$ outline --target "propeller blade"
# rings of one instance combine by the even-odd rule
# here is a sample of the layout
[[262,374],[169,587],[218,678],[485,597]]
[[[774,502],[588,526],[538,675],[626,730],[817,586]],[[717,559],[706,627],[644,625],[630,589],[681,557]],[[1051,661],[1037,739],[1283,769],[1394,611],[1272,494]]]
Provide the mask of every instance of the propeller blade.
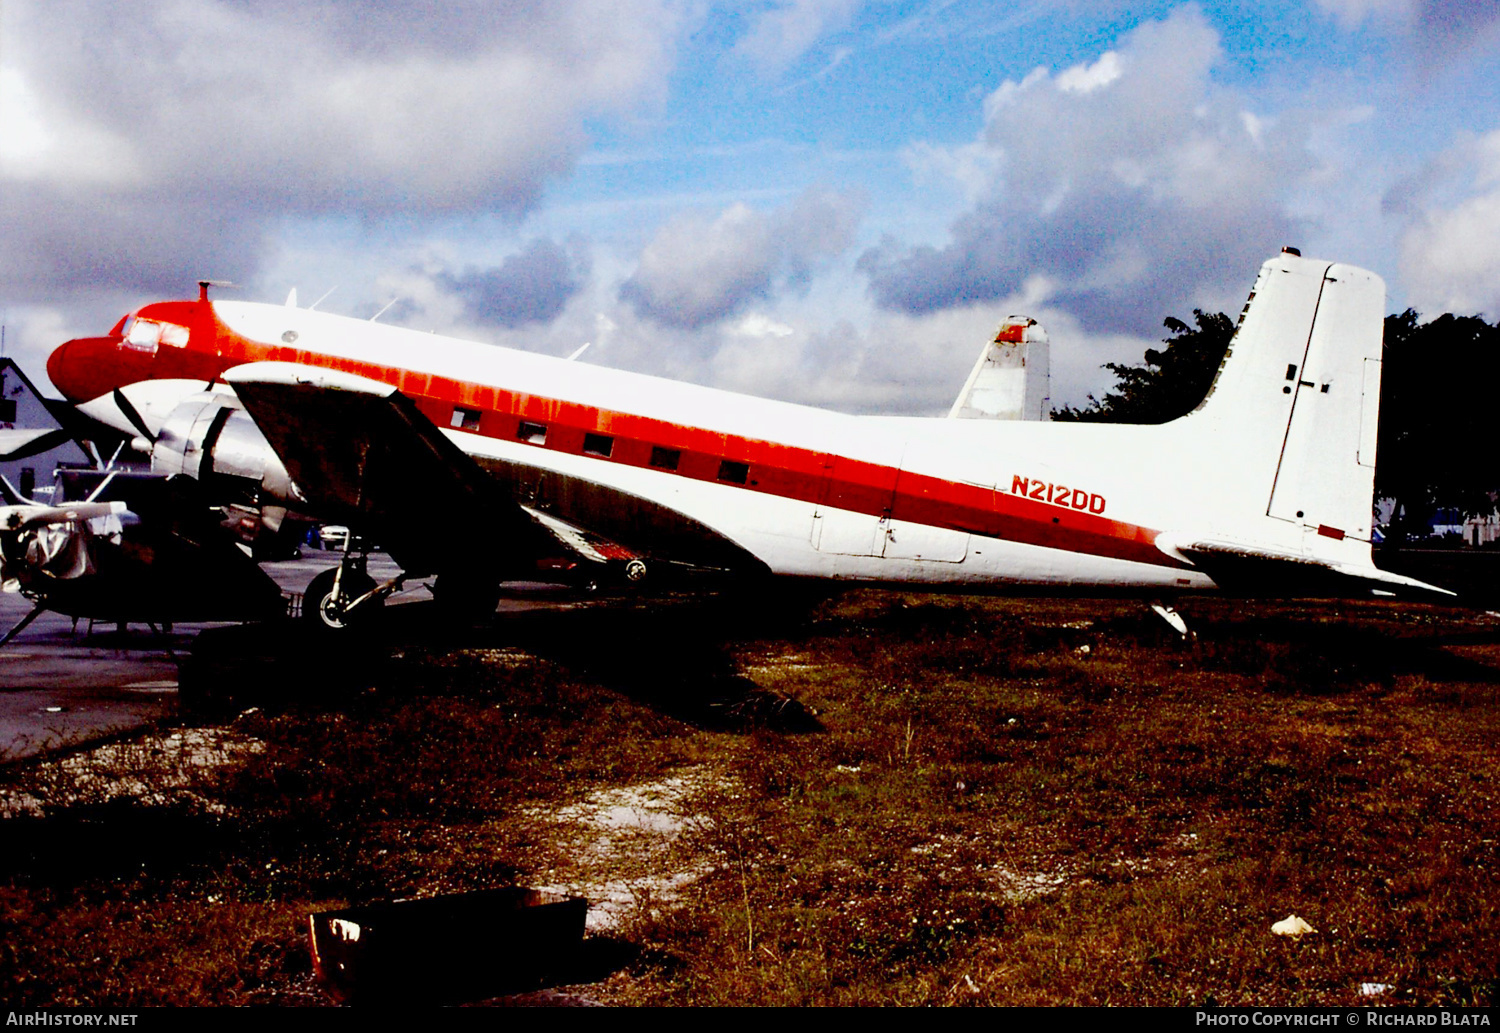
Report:
[[123,502],[87,502],[61,506],[10,507],[5,531],[17,531],[50,524],[77,523],[112,515],[122,515],[127,511]]
[[137,409],[128,399],[119,388],[115,388],[112,393],[113,401],[133,427],[138,431],[141,437],[154,444],[156,440],[156,435],[152,433]]

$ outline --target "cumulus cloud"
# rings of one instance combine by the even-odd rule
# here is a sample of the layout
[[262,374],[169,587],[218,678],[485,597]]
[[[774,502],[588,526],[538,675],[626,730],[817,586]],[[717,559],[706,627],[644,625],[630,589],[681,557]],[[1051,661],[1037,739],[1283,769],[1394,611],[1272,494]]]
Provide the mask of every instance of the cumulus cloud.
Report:
[[436,277],[443,287],[463,298],[469,315],[475,322],[510,328],[552,321],[580,288],[589,271],[589,257],[582,241],[574,241],[568,249],[546,238],[537,238],[518,253],[508,256],[498,266],[487,268],[469,268],[457,275],[444,271]]
[[776,289],[804,289],[816,264],[848,248],[859,217],[859,203],[845,196],[821,191],[809,191],[784,208],[766,213],[738,203],[715,215],[701,212],[682,214],[667,222],[642,251],[636,271],[621,287],[620,296],[639,312],[661,324],[691,328],[713,323],[742,310],[754,300],[769,298]]
[[64,2],[23,7],[13,57],[43,110],[112,132],[115,155],[148,181],[198,193],[224,187],[254,188],[265,202],[293,209],[372,208],[523,210],[534,202],[546,179],[569,167],[583,145],[581,119],[588,114],[619,109],[663,89],[674,18],[665,0],[636,0],[606,5],[577,2],[465,6],[462,25],[446,25],[429,4],[302,5],[178,0],[161,4],[117,6]]
[[[1054,302],[1075,311],[1089,328],[1152,335],[1165,314],[1187,311],[1207,293],[1240,293],[1263,258],[1298,237],[1284,200],[1314,166],[1292,117],[1257,117],[1213,84],[1210,73],[1221,52],[1216,34],[1196,8],[1186,6],[1160,22],[1143,24],[1094,61],[1054,74],[1042,68],[1001,85],[985,102],[985,126],[979,141],[955,150],[951,160],[974,204],[952,223],[948,244],[910,247],[888,239],[860,257],[876,302],[886,309],[920,313],[1013,293],[1028,275],[1043,274],[1057,286]],[[928,169],[942,166],[929,148],[923,158]]]
[[[143,5],[113,5],[63,0],[7,8],[6,65],[0,119],[0,160],[0,240],[50,238],[53,275],[33,272],[27,282],[65,291],[104,274],[126,282],[155,281],[166,264],[174,282],[219,261],[214,249],[200,250],[216,229],[229,228],[225,243],[253,265],[260,234],[282,218],[337,215],[427,217],[485,212],[516,218],[535,207],[547,183],[570,170],[585,146],[585,119],[627,113],[664,98],[679,33],[691,5],[682,0],[556,0],[477,5],[269,0],[175,0]],[[113,248],[119,238],[135,238],[135,247]]]
[[1412,305],[1431,316],[1447,311],[1463,314],[1486,312],[1492,317],[1500,311],[1500,129],[1481,137],[1464,139],[1431,162],[1425,171],[1392,193],[1400,198],[1390,208],[1409,217],[1401,242],[1400,271]]
[[1082,404],[1089,392],[1099,393],[1112,382],[1098,367],[1104,361],[1139,362],[1146,348],[1157,344],[1161,331],[1148,338],[1122,334],[1089,334],[1071,315],[1023,295],[918,314],[882,311],[860,326],[844,319],[812,327],[767,320],[732,321],[715,328],[714,347],[705,354],[695,379],[756,394],[850,412],[942,416],[949,410],[981,350],[1002,320],[1015,313],[1039,319],[1051,338],[1051,394],[1053,405]]
[[1472,0],[1313,0],[1316,6],[1333,17],[1345,28],[1355,28],[1368,22],[1407,28],[1426,35],[1455,38],[1495,22],[1500,16],[1493,4],[1477,3]]
[[857,297],[858,286],[843,284],[838,277],[816,277],[807,295],[785,294],[746,303],[743,309],[714,322],[692,327],[660,321],[619,300],[618,288],[636,269],[606,248],[595,252],[591,271],[553,320],[513,325],[478,322],[466,298],[445,285],[454,256],[438,250],[380,280],[381,300],[397,295],[404,300],[384,317],[387,322],[562,357],[591,342],[580,361],[850,412],[941,415],[950,407],[981,348],[1005,316],[1022,313],[1042,320],[1052,339],[1053,396],[1058,404],[1081,404],[1089,391],[1100,392],[1112,381],[1098,366],[1105,361],[1134,362],[1163,335],[1158,323],[1147,336],[1087,332],[1072,315],[1048,303],[1055,286],[1042,276],[1030,277],[1015,295],[925,313],[883,312],[838,304],[844,290]]
[[200,198],[167,199],[119,189],[98,188],[77,194],[57,190],[44,183],[8,183],[0,187],[0,281],[7,302],[36,303],[75,298],[78,294],[102,291],[140,295],[185,295],[199,278],[242,282],[252,276],[267,248],[266,226],[262,221],[244,218],[241,209]]
[[1493,3],[1482,3],[1471,0],[1314,0],[1316,6],[1332,17],[1343,29],[1354,30],[1367,25],[1405,35],[1421,69],[1428,70],[1450,64],[1470,50],[1482,52],[1500,38],[1500,9]]

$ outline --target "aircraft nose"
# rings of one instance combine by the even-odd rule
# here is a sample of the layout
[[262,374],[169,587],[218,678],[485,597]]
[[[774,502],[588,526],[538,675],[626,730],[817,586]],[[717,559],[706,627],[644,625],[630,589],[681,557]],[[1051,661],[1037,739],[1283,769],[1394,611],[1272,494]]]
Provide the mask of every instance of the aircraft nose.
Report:
[[47,375],[56,389],[68,400],[75,403],[89,400],[112,389],[116,384],[109,382],[107,356],[115,350],[116,340],[107,338],[82,338],[70,340],[57,347],[48,358],[46,366]]
[[70,401],[75,402],[79,400],[65,385],[68,379],[69,361],[68,357],[73,341],[68,341],[57,347],[50,355],[46,363],[46,372],[54,387],[61,392]]

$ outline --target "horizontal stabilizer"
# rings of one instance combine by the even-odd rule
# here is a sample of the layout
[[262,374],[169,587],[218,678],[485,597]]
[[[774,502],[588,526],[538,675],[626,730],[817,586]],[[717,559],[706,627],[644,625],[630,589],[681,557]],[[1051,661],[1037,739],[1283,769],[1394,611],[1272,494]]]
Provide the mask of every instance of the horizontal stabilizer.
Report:
[[1363,591],[1382,595],[1408,597],[1435,601],[1456,599],[1457,593],[1412,578],[1379,569],[1372,564],[1338,563],[1252,544],[1218,540],[1173,542],[1169,549],[1181,554],[1227,591],[1281,596],[1304,595],[1348,596]]

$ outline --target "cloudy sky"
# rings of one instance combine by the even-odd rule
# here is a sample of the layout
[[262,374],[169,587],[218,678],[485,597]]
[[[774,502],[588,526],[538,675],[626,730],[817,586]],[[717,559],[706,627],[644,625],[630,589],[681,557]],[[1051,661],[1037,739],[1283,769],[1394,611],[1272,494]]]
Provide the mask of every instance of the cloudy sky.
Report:
[[139,303],[192,295],[200,277],[235,282],[219,296],[280,303],[291,288],[326,310],[388,321],[562,356],[591,341],[585,360],[857,412],[942,413],[987,335],[1010,312],[1041,318],[1053,338],[1053,399],[1074,404],[1110,385],[1102,361],[1138,361],[1168,315],[1239,308],[1259,263],[1282,246],[1375,269],[1388,281],[1390,310],[1500,314],[1500,9],[1474,0],[1278,0],[1135,3],[1107,0],[539,0],[356,3],[351,0],[0,0],[0,309],[8,351],[39,377],[47,352],[66,337],[100,333]]

